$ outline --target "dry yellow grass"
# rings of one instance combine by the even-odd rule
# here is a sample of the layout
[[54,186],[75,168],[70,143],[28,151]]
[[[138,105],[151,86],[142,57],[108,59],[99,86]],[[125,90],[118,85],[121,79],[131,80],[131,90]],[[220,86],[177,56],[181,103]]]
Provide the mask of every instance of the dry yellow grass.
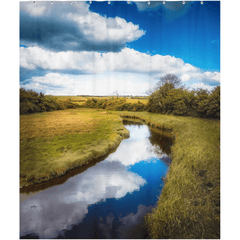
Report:
[[73,109],[71,110],[63,110],[45,113],[37,113],[28,115],[20,116],[20,185],[22,186],[47,181],[52,178],[63,175],[69,170],[86,164],[93,159],[107,154],[109,150],[117,146],[120,142],[122,138],[127,136],[128,132],[124,127],[121,118],[115,114],[110,114],[104,110],[84,109]]
[[95,110],[70,110],[72,111],[66,110],[62,110],[58,111],[52,112],[27,115],[20,115],[20,139],[27,138],[31,138],[42,137],[46,138],[50,137],[59,136],[66,134],[70,134],[79,133],[79,134],[89,132],[95,132],[97,127],[99,127],[101,119],[92,118],[92,113]]
[[132,104],[140,102],[146,105],[148,101],[148,99],[132,99],[128,98],[127,100],[126,98],[126,103],[132,103]]
[[[77,96],[55,96],[57,99],[62,100],[66,100],[68,99],[72,101],[70,102],[76,103],[80,105],[83,105],[88,99],[92,99],[92,98],[92,97],[87,97]],[[126,99],[126,103],[132,103],[130,104],[138,103],[139,101],[144,104],[146,105],[148,101],[149,100],[144,98],[140,99],[142,98],[137,99],[131,98],[124,98]],[[93,97],[93,98],[94,98],[99,99],[108,99],[112,98],[111,96],[108,96],[104,97]]]

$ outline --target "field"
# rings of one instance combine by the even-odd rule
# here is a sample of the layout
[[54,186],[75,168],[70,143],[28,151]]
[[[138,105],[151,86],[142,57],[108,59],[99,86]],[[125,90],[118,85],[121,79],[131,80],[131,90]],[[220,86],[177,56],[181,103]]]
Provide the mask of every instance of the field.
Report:
[[148,227],[151,238],[171,238],[186,239],[191,238],[220,239],[220,120],[210,120],[197,118],[155,114],[144,112],[139,113],[133,112],[119,112],[119,115],[125,117],[132,117],[141,119],[149,125],[159,128],[165,128],[170,130],[175,136],[175,141],[172,150],[172,162],[168,173],[165,180],[165,185],[159,199],[158,204],[152,213],[146,216],[146,223]]
[[61,110],[52,112],[36,113],[28,115],[20,115],[20,185],[22,186],[42,182],[64,174],[71,169],[81,166],[96,158],[106,154],[120,143],[121,139],[128,136],[128,131],[123,127],[122,120],[117,114],[109,114],[105,111],[89,109],[75,109],[71,110]]
[[165,185],[159,199],[157,206],[152,213],[147,215],[145,219],[151,238],[213,238],[220,238],[220,121],[218,120],[156,114],[146,112],[112,111],[81,108],[79,109],[63,110],[25,115],[20,115],[20,185],[25,186],[45,181],[62,175],[70,170],[88,163],[93,159],[104,155],[117,146],[123,138],[128,136],[128,132],[124,127],[120,116],[140,119],[150,126],[161,129],[167,129],[173,134],[175,139],[172,149],[172,162],[165,180]]
[[[72,101],[70,102],[76,103],[80,105],[82,105],[89,99],[95,98],[98,99],[110,99],[113,97],[109,96],[104,97],[106,96],[101,97],[97,96],[98,97],[93,97],[87,96],[89,97],[83,96],[53,96],[57,98],[57,99],[64,100],[70,99]],[[126,103],[131,103],[131,104],[140,102],[146,105],[148,101],[147,97],[123,97],[126,99]],[[118,97],[114,97],[115,99]]]

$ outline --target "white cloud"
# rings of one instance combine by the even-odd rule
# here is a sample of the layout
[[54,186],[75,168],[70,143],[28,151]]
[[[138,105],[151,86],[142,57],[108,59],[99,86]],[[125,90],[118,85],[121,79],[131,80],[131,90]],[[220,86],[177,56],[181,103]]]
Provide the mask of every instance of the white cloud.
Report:
[[[90,51],[94,50],[105,51],[118,51],[124,47],[126,43],[134,41],[138,39],[145,34],[144,30],[139,29],[139,25],[136,25],[131,22],[127,22],[125,19],[118,17],[112,18],[104,16],[89,10],[89,4],[85,2],[73,2],[73,4],[69,4],[69,2],[57,2],[53,4],[49,2],[37,2],[34,4],[31,2],[24,2],[20,4],[21,15],[20,16],[21,44],[29,46],[40,46],[46,49],[51,49],[59,51],[75,50],[80,51],[85,50]],[[36,32],[36,26],[40,33],[48,33],[41,35],[41,39]],[[49,29],[49,23],[51,23],[50,27]]]
[[[135,173],[128,171],[126,167],[117,162],[108,162],[104,161],[97,164],[95,166],[88,169],[86,171],[71,178],[62,185],[55,186],[38,193],[20,204],[20,223],[21,221],[20,232],[21,236],[31,233],[38,233],[40,238],[53,238],[57,237],[60,230],[65,229],[71,229],[72,224],[78,224],[82,222],[88,212],[88,206],[109,198],[123,198],[127,193],[131,193],[137,190],[146,183],[145,179]],[[36,208],[32,208],[31,206],[36,206]]]
[[202,82],[198,82],[200,83],[195,83],[190,85],[189,87],[190,89],[194,89],[197,90],[199,88],[205,89],[206,90],[211,91],[216,87],[208,85],[207,85]]
[[[195,80],[208,84],[217,85],[220,83],[220,72],[204,72],[190,64],[186,63],[181,59],[173,56],[163,56],[158,54],[154,55],[139,52],[133,49],[125,48],[118,52],[112,52],[104,53],[83,51],[79,52],[68,51],[66,52],[53,52],[37,47],[30,47],[28,48],[20,47],[20,66],[27,69],[32,70],[39,68],[45,69],[51,71],[57,71],[71,74],[72,71],[78,71],[79,76],[68,75],[65,79],[62,74],[53,73],[50,75],[48,74],[42,77],[33,77],[27,81],[29,85],[25,87],[32,87],[33,89],[45,85],[46,92],[50,94],[68,94],[72,95],[77,94],[111,95],[113,91],[118,91],[119,94],[141,95],[147,91],[162,77],[169,73],[174,74],[181,78],[183,82]],[[65,89],[54,89],[54,86],[58,86],[65,87]]]
[[183,61],[182,59],[167,55],[163,56],[158,54],[154,55],[139,52],[133,49],[127,48],[122,49],[119,53],[110,52],[106,53],[92,52],[88,52],[84,51],[80,52],[74,52],[70,51],[66,52],[51,52],[38,47],[30,47],[28,48],[20,47],[20,66],[26,68],[31,69],[39,67],[45,69],[56,70],[73,69],[80,70],[87,73],[99,73],[108,71],[129,72],[135,72],[148,73],[152,72],[165,74],[170,72],[176,74],[191,73],[199,71],[199,69]]
[[[110,162],[118,160],[122,165],[128,166],[133,165],[141,161],[145,160],[149,160],[153,157],[160,158],[162,156],[153,151],[152,145],[149,140],[150,134],[149,130],[147,126],[142,126],[142,130],[139,136],[139,133],[138,126],[131,126],[131,138],[124,141],[123,140],[121,144],[118,148],[118,151],[115,152],[108,156],[109,157],[105,160]],[[128,126],[125,127],[128,128]]]
[[33,16],[40,16],[46,13],[50,6],[49,2],[41,2],[43,1],[39,2],[37,0],[34,4],[31,0],[31,2],[21,2],[20,6],[20,10],[25,12]]
[[23,82],[20,86],[27,89],[31,89],[37,91],[41,91],[47,94],[56,95],[111,95],[116,92],[121,95],[144,95],[151,85],[151,81],[146,81],[146,77],[141,74],[121,73],[106,74],[88,75],[62,75],[58,73],[49,73],[44,76],[40,76],[34,77]]
[[139,26],[134,24],[130,22],[126,22],[126,20],[120,17],[110,18],[105,17],[93,12],[88,12],[88,14],[86,15],[75,14],[69,13],[68,18],[73,20],[78,23],[79,28],[81,29],[85,36],[87,40],[91,41],[106,42],[116,42],[124,44],[124,43],[129,42],[136,40],[145,34],[145,31],[139,29]]
[[182,74],[181,78],[183,82],[184,81],[195,80],[197,80],[204,83],[215,84],[219,84],[220,82],[220,73],[215,71],[216,72],[212,72],[206,71],[208,72],[203,72],[197,71],[199,72],[186,73]]

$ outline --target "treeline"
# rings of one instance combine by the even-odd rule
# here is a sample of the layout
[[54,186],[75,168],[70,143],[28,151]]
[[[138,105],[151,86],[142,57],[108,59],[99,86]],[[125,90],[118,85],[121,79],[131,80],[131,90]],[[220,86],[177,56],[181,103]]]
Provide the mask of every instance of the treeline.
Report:
[[181,81],[175,74],[168,74],[160,80],[155,91],[152,92],[148,98],[148,104],[143,104],[140,100],[136,103],[130,103],[123,97],[99,98],[92,97],[86,101],[82,105],[72,102],[70,98],[65,99],[61,99],[51,96],[46,96],[42,93],[38,93],[32,90],[26,90],[23,88],[20,89],[20,114],[25,114],[29,113],[50,111],[84,107],[120,111],[131,111],[136,112],[145,111],[164,114],[171,114],[181,116],[188,116],[206,118],[220,118],[220,86],[215,87],[215,89],[210,92],[204,89],[190,90],[185,88],[181,85]]
[[113,98],[106,99],[102,99],[92,98],[87,100],[84,105],[81,106],[91,108],[97,108],[110,110],[121,111],[134,111],[134,112],[138,111],[142,111],[147,110],[146,107],[146,105],[139,101],[136,103],[127,103],[125,98],[121,97],[111,97]]
[[25,114],[39,112],[43,112],[57,110],[61,110],[73,108],[77,108],[80,106],[77,104],[72,103],[70,99],[62,100],[60,100],[52,96],[45,96],[42,92],[38,93],[32,90],[25,90],[24,88],[20,88],[20,114]]
[[159,87],[150,95],[149,100],[147,105],[147,109],[149,112],[165,114],[172,114],[182,116],[188,116],[206,118],[220,118],[220,86],[215,87],[215,89],[210,92],[206,90],[201,89],[197,90],[189,90],[184,88],[180,86],[180,81],[175,82],[170,79],[174,78],[178,78],[174,75],[167,74],[159,83]]

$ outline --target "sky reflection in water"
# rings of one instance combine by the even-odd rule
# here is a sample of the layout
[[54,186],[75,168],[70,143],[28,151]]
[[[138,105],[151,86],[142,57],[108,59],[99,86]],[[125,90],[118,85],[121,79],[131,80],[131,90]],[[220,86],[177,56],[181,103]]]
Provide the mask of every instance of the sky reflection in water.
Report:
[[130,138],[122,141],[116,152],[112,153],[103,161],[98,163],[84,172],[68,179],[64,184],[51,187],[20,203],[20,236],[25,236],[28,234],[35,233],[41,238],[129,238],[133,236],[136,238],[145,238],[145,233],[141,225],[143,222],[143,216],[150,211],[155,204],[163,186],[163,182],[161,179],[166,173],[168,168],[167,164],[160,160],[161,157],[166,157],[160,146],[153,145],[152,135],[148,127],[144,125],[139,126],[135,125],[124,125],[130,132]]

